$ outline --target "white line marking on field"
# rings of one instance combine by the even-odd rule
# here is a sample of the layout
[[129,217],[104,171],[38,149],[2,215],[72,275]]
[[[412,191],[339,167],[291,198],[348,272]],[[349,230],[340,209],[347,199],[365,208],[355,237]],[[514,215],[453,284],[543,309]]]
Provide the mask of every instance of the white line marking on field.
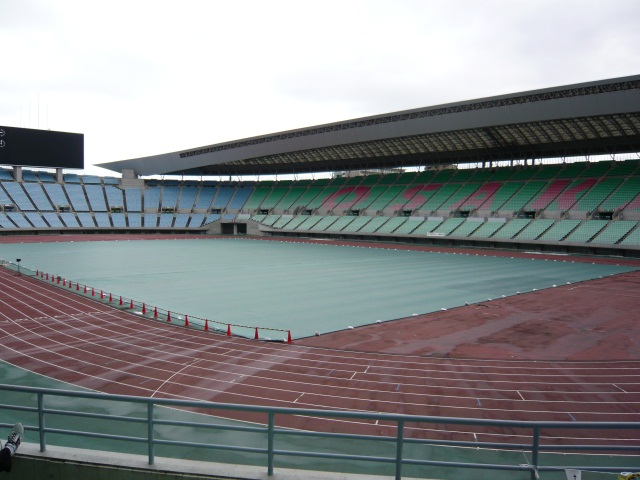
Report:
[[524,397],[523,396],[520,392],[521,391],[517,391],[518,395],[520,396],[523,401],[525,401]]
[[627,391],[615,384],[612,384],[613,386],[617,388],[621,391],[625,393],[629,393]]

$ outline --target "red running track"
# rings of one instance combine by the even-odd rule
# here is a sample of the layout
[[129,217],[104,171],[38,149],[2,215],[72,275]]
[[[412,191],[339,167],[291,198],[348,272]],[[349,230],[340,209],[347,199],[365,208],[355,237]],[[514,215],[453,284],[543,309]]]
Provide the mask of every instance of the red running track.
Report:
[[[47,283],[0,267],[0,359],[39,374],[101,392],[163,398],[192,399],[231,403],[308,408],[338,409],[423,415],[517,420],[572,421],[639,421],[640,400],[640,362],[633,360],[608,361],[480,360],[354,351],[324,347],[261,342],[201,332],[136,316]],[[473,441],[516,440],[523,432],[433,425],[426,428],[410,425],[405,429],[410,436]],[[341,421],[293,416],[280,425],[289,427],[382,435],[394,435],[393,426],[360,421]],[[545,442],[588,443],[617,443],[640,446],[632,432],[583,432],[568,430],[547,432]],[[261,422],[265,419],[247,414],[238,419]]]

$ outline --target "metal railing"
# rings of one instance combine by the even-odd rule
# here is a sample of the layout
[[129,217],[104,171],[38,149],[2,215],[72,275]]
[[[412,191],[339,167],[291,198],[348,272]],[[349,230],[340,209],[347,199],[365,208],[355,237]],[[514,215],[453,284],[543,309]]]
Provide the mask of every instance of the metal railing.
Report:
[[[24,421],[26,430],[37,432],[41,452],[46,451],[48,435],[57,435],[144,444],[149,465],[154,464],[157,446],[167,446],[257,454],[261,459],[260,464],[266,467],[268,475],[273,475],[276,460],[298,458],[338,460],[345,464],[360,462],[391,465],[396,479],[401,480],[404,466],[435,467],[530,472],[531,479],[542,478],[541,473],[571,469],[613,473],[638,470],[638,465],[594,466],[591,460],[587,466],[573,465],[543,464],[541,452],[623,452],[627,455],[640,454],[640,445],[630,439],[627,445],[563,445],[543,442],[542,430],[633,430],[631,438],[640,438],[640,422],[557,422],[490,420],[462,418],[402,415],[347,411],[303,409],[228,404],[198,401],[164,399],[9,385],[0,385],[3,400],[14,398],[14,403],[0,403],[0,411],[16,411],[15,418],[34,418],[33,422]],[[413,432],[417,426],[427,427],[435,425],[445,430],[455,426],[472,426],[489,431],[525,431],[519,438],[528,438],[529,442],[517,443],[479,441],[473,442],[409,437],[406,433],[410,424]],[[339,421],[361,421],[390,426],[396,435],[377,436],[321,431],[295,430],[276,426],[276,421],[292,416]],[[530,462],[522,464],[516,462],[488,463],[468,461],[446,461],[424,458],[424,449],[418,456],[412,446],[459,447],[468,451],[513,451],[530,455]],[[251,435],[252,441],[239,444],[198,442],[185,440],[191,433],[179,436],[180,427],[186,427],[190,433],[195,430],[240,432]],[[86,409],[76,411],[77,405],[89,406],[97,403],[124,402],[129,407],[136,405],[139,409],[139,415],[121,415],[102,409],[100,414]],[[87,424],[92,426],[104,420],[111,424],[123,422],[136,425],[136,435],[115,434],[78,427]],[[199,421],[161,418],[157,413],[167,406],[173,412],[187,413],[195,411],[208,414]],[[380,455],[348,451],[358,441],[374,442]],[[308,445],[308,450],[277,448],[281,436],[292,437],[295,446]],[[254,423],[229,424],[220,421],[225,416],[230,417],[252,416]],[[162,426],[171,427],[172,438],[162,438],[157,431]],[[54,419],[66,428],[48,426],[48,420]],[[340,446],[337,451],[326,451],[327,444]],[[637,457],[618,455],[621,459],[637,461]],[[49,404],[61,405],[66,408],[52,408]],[[577,458],[594,458],[579,454]],[[575,458],[570,454],[561,458]],[[317,440],[328,439],[329,443]],[[365,452],[372,451],[368,446]],[[83,402],[76,399],[91,400]]]

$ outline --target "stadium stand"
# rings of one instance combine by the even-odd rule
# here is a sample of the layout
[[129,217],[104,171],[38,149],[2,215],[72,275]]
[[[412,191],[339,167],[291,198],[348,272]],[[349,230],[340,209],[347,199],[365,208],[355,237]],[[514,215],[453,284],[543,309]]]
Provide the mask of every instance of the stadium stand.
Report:
[[205,214],[200,214],[196,213],[191,216],[191,217],[188,224],[188,227],[193,228],[198,228],[202,226],[205,218]]
[[142,226],[142,216],[141,214],[136,212],[137,213],[129,213],[128,216],[128,223],[129,227],[136,228],[141,228]]
[[44,228],[48,227],[48,225],[44,220],[42,216],[39,212],[25,212],[24,215],[29,222],[36,228]]
[[483,223],[478,229],[473,232],[470,236],[476,238],[489,238],[502,227],[503,227],[505,223],[505,219],[499,218],[490,218],[487,222]]
[[160,205],[160,189],[157,185],[144,189],[144,212],[155,212],[159,211]]
[[96,225],[94,218],[91,213],[87,212],[79,212],[78,211],[77,216],[79,222],[82,227],[95,227]]
[[95,213],[94,214],[94,218],[96,223],[98,227],[104,228],[108,228],[112,226],[111,221],[109,215],[105,212],[97,212]]
[[61,212],[60,215],[61,220],[62,220],[67,227],[72,228],[76,227],[80,227],[80,224],[79,224],[75,214],[71,212]]
[[[342,216],[337,219],[327,230],[333,232],[340,232],[344,230],[347,226],[355,220],[356,216]],[[294,220],[289,219],[289,222],[293,222]],[[287,226],[288,229],[288,223]]]
[[26,218],[23,213],[17,212],[8,212],[7,215],[12,222],[19,228],[29,228],[33,226]]
[[143,223],[145,228],[150,228],[157,227],[158,225],[158,214],[156,213],[145,213],[143,219]]
[[53,228],[64,228],[64,225],[57,214],[53,212],[43,212],[43,217],[49,226]]
[[113,226],[117,228],[125,228],[127,227],[126,218],[124,213],[117,213],[117,212],[111,214],[111,219],[113,223]]
[[599,244],[607,244],[612,245],[617,243],[628,234],[631,230],[637,226],[638,222],[636,221],[629,221],[622,220],[618,221],[608,222],[606,226],[596,237],[591,240],[592,243]]
[[68,184],[63,186],[72,207],[76,212],[89,212],[90,210],[83,188],[80,184]]
[[84,187],[92,212],[107,212],[107,207],[105,199],[105,193],[103,188],[101,185],[89,184]]
[[178,199],[180,191],[179,187],[171,186],[166,186],[162,188],[161,207],[165,208],[176,209],[177,207]]
[[97,229],[196,230],[204,232],[219,222],[260,224],[262,230],[297,235],[340,235],[411,238],[432,242],[449,239],[477,242],[495,240],[512,245],[542,242],[560,248],[564,245],[589,245],[596,248],[633,246],[640,214],[640,173],[637,160],[571,164],[531,165],[524,167],[501,167],[380,174],[317,180],[209,183],[171,180],[147,180],[135,187],[117,185],[115,179],[65,174],[63,183],[40,181],[47,175],[30,172],[19,182],[14,181],[7,170],[0,170],[0,204],[4,213],[0,225],[3,230],[38,229]]
[[124,204],[123,191],[118,188],[113,186],[105,185],[104,190],[106,197],[109,209],[124,208]]
[[33,211],[37,210],[27,195],[21,183],[15,182],[5,182],[3,185],[10,199],[7,203],[12,203],[16,205],[19,210],[26,211]]
[[194,187],[190,186],[186,186],[181,189],[180,198],[178,205],[178,211],[183,212],[191,212],[195,204],[196,199],[198,194],[198,189]]

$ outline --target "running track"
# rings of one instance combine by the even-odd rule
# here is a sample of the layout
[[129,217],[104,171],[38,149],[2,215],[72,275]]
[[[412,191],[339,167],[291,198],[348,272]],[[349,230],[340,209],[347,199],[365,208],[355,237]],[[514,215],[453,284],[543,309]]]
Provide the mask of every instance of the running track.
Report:
[[[640,362],[633,360],[606,361],[480,360],[389,354],[310,346],[261,342],[190,330],[176,325],[144,319],[39,280],[0,268],[0,359],[33,372],[100,392],[163,398],[195,399],[218,402],[308,408],[325,408],[424,415],[518,420],[573,421],[640,421]],[[483,431],[474,427],[448,427],[436,425],[425,429],[409,425],[406,433],[416,437],[464,440],[516,440],[523,431]],[[542,433],[546,443],[619,443],[640,446],[635,432],[577,431],[568,430]],[[294,417],[281,426],[380,435],[394,435],[391,425]],[[264,422],[264,418],[245,414],[237,419]]]

